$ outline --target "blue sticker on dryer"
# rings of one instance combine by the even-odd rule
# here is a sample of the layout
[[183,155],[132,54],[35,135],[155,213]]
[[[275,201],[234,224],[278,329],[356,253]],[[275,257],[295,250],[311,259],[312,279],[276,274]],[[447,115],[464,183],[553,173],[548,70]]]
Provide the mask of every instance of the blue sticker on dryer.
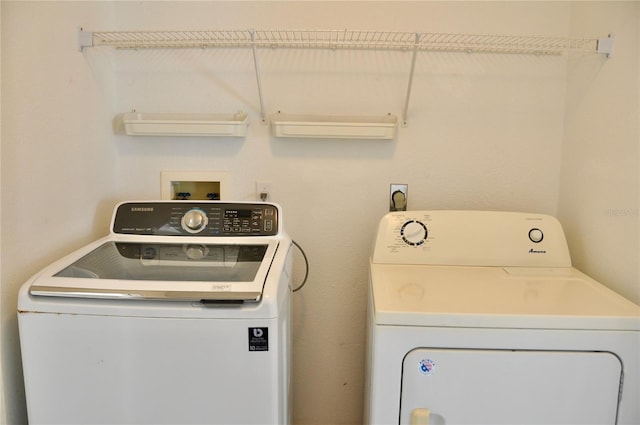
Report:
[[431,359],[424,359],[419,362],[419,370],[421,374],[426,375],[430,375],[432,374],[434,370],[436,365],[434,361]]

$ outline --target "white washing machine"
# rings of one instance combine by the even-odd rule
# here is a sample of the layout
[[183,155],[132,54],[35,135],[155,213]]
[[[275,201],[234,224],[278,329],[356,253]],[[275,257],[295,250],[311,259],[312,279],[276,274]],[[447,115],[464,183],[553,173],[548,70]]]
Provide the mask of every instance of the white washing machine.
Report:
[[537,214],[471,211],[416,211],[390,213],[381,220],[370,263],[365,424],[547,424],[640,424],[640,308],[572,267],[563,231],[559,222],[553,217]]
[[292,255],[291,241],[284,231],[281,208],[272,203],[245,203],[173,201],[125,202],[115,208],[109,235],[48,266],[22,286],[17,305],[29,424],[286,424],[290,423],[291,318],[290,282]]

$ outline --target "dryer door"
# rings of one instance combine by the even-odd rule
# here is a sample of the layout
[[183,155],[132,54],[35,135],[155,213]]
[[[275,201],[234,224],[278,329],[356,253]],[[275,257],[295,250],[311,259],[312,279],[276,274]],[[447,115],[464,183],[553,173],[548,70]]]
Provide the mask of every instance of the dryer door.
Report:
[[601,352],[447,349],[415,349],[407,354],[403,363],[400,424],[474,424],[510,424],[549,424],[616,424],[618,397],[622,373],[622,366],[618,357],[611,353]]

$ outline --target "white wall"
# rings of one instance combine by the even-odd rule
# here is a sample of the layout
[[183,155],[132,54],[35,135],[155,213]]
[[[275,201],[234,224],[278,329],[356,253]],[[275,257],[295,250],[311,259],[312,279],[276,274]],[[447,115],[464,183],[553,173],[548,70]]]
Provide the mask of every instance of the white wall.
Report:
[[[387,210],[389,183],[409,183],[409,208],[461,208],[519,210],[556,214],[572,184],[562,164],[578,149],[563,141],[566,115],[575,113],[564,94],[573,99],[573,81],[567,86],[567,65],[580,70],[575,61],[560,57],[424,53],[419,55],[406,128],[400,128],[395,141],[286,140],[269,137],[269,127],[259,123],[259,107],[251,54],[245,50],[116,51],[105,47],[76,52],[75,28],[80,24],[89,30],[247,28],[360,29],[445,32],[538,34],[564,36],[575,30],[573,4],[560,2],[117,2],[2,2],[2,239],[2,263],[2,314],[4,382],[10,424],[23,421],[15,312],[17,288],[30,275],[50,261],[107,231],[109,211],[116,200],[159,197],[161,170],[227,170],[230,184],[226,199],[253,200],[256,179],[271,180],[274,200],[283,206],[288,233],[305,248],[312,266],[308,285],[294,297],[294,416],[297,424],[355,424],[361,422],[367,259],[376,223]],[[259,51],[266,112],[337,114],[401,114],[411,55],[401,52],[263,50]],[[143,112],[248,112],[252,122],[246,139],[134,138],[111,133],[113,116],[134,109]],[[617,30],[615,20],[604,29],[596,27],[590,37]],[[596,57],[587,63],[590,71],[603,62]],[[572,220],[577,213],[562,208],[564,216]],[[573,249],[581,249],[574,237]]]
[[60,256],[106,232],[111,208],[115,197],[117,157],[113,143],[109,119],[113,106],[113,86],[108,79],[111,65],[108,60],[93,69],[77,50],[76,27],[81,24],[99,27],[111,25],[111,7],[108,3],[26,2],[2,1],[2,170],[2,248],[1,258],[3,386],[6,400],[7,422],[11,424],[24,422],[24,406],[16,313],[16,297],[20,284],[39,269]]
[[564,225],[575,265],[635,302],[640,303],[639,197],[640,193],[639,157],[640,153],[640,98],[639,94],[640,2],[577,2],[572,9],[572,36],[580,37],[593,32],[604,34],[614,31],[615,40],[613,56],[609,59],[598,57],[575,57],[570,62],[568,77],[565,134],[562,159],[561,191],[558,215]]

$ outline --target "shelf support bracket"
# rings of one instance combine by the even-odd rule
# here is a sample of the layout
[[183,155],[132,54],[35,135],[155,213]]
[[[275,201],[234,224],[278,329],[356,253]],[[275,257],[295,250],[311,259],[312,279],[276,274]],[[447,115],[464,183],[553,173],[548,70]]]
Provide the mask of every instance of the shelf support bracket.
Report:
[[81,53],[83,51],[84,47],[93,47],[93,33],[89,31],[85,31],[82,27],[78,27],[78,32],[77,30],[78,38],[78,49]]
[[413,80],[416,61],[421,33],[415,33],[415,41],[412,54],[412,58],[407,89],[405,98],[405,102],[402,117],[402,126],[405,127],[407,126],[407,119],[408,109]]
[[262,92],[262,86],[261,82],[259,64],[256,45],[255,40],[255,30],[250,30],[251,44],[254,62],[256,77],[258,93],[260,108],[260,116],[262,124],[266,124],[266,120]]
[[613,33],[611,33],[605,38],[601,38],[597,40],[597,52],[605,54],[607,58],[611,58],[613,53],[613,43],[615,38]]

